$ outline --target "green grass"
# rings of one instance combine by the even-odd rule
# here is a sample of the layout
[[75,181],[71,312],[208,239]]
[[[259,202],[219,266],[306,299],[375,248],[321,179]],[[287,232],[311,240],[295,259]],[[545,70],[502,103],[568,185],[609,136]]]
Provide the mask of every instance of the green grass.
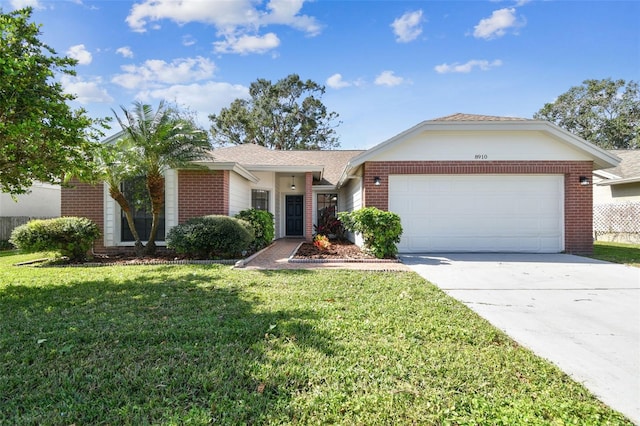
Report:
[[372,425],[396,424],[457,425],[570,424],[591,425],[632,424],[594,398],[584,387],[517,344],[465,307],[412,273],[391,273],[347,271],[238,271],[220,265],[139,266],[88,268],[59,268],[13,267],[14,263],[41,255],[0,256],[0,424],[22,425],[151,424],[315,424]]
[[599,241],[594,242],[594,251],[591,257],[598,259],[616,263],[626,264],[637,267],[640,267],[640,245],[636,244],[630,244]]

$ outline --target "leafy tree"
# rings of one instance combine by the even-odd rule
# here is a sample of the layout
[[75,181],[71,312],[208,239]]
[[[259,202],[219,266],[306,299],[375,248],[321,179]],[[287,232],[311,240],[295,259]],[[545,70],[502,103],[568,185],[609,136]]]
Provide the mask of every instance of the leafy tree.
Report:
[[310,149],[314,150],[327,149],[340,146],[335,131],[338,124],[331,123],[339,116],[334,112],[329,112],[320,99],[326,88],[310,80],[302,81],[298,75],[292,74],[274,84],[267,79],[259,79],[250,85],[250,99],[235,99],[228,108],[223,108],[218,115],[213,114],[208,117],[212,123],[211,131],[215,145],[222,145],[253,143],[273,149],[279,150]]
[[53,49],[40,41],[40,26],[29,22],[32,12],[31,7],[5,14],[0,9],[0,191],[15,194],[26,193],[35,180],[57,184],[61,183],[67,173],[86,168],[89,164],[87,154],[89,146],[102,135],[97,124],[104,125],[106,120],[94,120],[87,117],[84,109],[72,110],[66,102],[76,99],[74,95],[64,93],[62,85],[54,80],[56,73],[75,75],[73,68],[78,61],[67,57],[59,57]]
[[[164,173],[171,168],[192,168],[197,167],[193,162],[204,158],[211,147],[206,131],[197,126],[193,117],[174,106],[161,102],[155,112],[152,106],[136,102],[131,110],[121,107],[124,118],[113,112],[124,133],[124,140],[114,145],[118,159],[127,163],[132,169],[122,172],[117,168],[105,168],[105,179],[109,184],[111,196],[118,202],[125,212],[131,211],[126,208],[127,204],[121,204],[120,198],[125,199],[119,188],[123,179],[139,176],[144,176],[151,203],[152,223],[150,235],[145,250],[146,254],[154,254],[156,249],[155,241],[159,224],[159,218],[165,202],[165,182]],[[138,247],[142,244],[137,236],[131,220],[127,216],[127,220]],[[113,178],[113,182],[108,182],[107,178]],[[112,192],[111,187],[119,190]]]
[[548,103],[533,116],[537,119],[548,120],[569,131],[605,149],[640,149],[640,90],[637,82],[620,80],[602,79],[604,80],[585,80],[582,86],[575,86],[559,96],[553,103]]

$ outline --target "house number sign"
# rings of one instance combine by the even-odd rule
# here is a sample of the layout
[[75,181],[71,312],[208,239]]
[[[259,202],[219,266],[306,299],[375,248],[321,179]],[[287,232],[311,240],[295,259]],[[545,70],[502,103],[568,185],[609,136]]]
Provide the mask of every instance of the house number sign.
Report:
[[488,159],[488,155],[486,154],[475,154],[475,159],[478,160],[484,160]]

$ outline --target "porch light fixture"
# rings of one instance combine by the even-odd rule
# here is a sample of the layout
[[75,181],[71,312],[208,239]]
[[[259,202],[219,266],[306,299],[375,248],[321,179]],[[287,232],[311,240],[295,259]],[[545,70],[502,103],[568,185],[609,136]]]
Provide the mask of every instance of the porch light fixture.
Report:
[[590,181],[588,177],[586,176],[581,176],[580,175],[579,180],[580,185],[585,186],[586,186],[590,185]]
[[292,174],[292,183],[290,188],[292,189],[290,190],[294,190],[296,189],[294,177]]
[[374,176],[374,185],[376,186],[380,186],[381,182],[380,177],[376,176],[375,178]]

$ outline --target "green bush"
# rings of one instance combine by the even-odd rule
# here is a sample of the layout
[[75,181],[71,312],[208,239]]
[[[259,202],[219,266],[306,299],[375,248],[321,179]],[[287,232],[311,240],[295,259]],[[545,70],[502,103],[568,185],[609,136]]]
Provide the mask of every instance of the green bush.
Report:
[[380,210],[374,207],[369,207],[350,212],[342,212],[338,213],[339,218],[345,228],[350,231],[359,233],[363,236],[365,248],[378,258],[389,258],[394,257],[397,253],[397,248],[396,244],[399,243],[402,232],[402,228],[400,218],[396,213]]
[[254,230],[255,239],[252,245],[252,250],[257,251],[265,247],[271,243],[274,238],[275,233],[274,224],[274,218],[272,213],[262,210],[252,209],[248,209],[242,211],[235,215],[236,218],[249,222],[252,226]]
[[0,240],[0,251],[14,250],[12,249],[16,248],[7,240]]
[[100,237],[100,230],[94,222],[86,218],[78,217],[63,217],[45,220],[33,220],[23,225],[16,227],[12,232],[9,242],[19,249],[28,252],[59,250],[63,256],[67,256],[71,261],[78,261],[86,259],[87,252],[91,249],[93,242]]
[[203,258],[235,258],[240,256],[245,252],[249,250],[254,238],[253,228],[249,222],[231,217],[225,216],[212,215],[201,217],[193,218],[182,224],[176,226],[171,229],[166,237],[167,247],[174,250],[178,253]]

